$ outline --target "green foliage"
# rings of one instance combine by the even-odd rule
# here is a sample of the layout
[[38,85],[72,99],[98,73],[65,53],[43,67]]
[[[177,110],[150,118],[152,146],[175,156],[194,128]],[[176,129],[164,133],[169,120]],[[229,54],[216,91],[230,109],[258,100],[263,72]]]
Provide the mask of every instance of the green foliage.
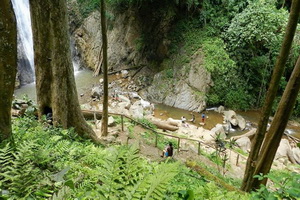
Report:
[[79,10],[81,14],[84,18],[88,17],[89,14],[95,10],[100,8],[100,0],[77,0],[77,2],[79,5]]
[[271,2],[265,1],[254,1],[247,6],[243,11],[235,16],[226,31],[223,35],[226,42],[229,53],[239,67],[237,75],[242,79],[247,86],[244,88],[253,100],[250,105],[252,106],[260,104],[265,94],[271,73],[271,70],[274,65],[276,56],[277,57],[287,22],[288,14],[284,9],[276,9],[272,0]]
[[154,124],[147,119],[145,118],[139,118],[135,120],[137,120],[137,121],[145,126],[150,128],[154,130],[158,129],[157,128]]
[[96,146],[88,141],[84,141],[75,134],[73,129],[67,130],[63,130],[59,128],[44,127],[32,118],[25,117],[17,119],[13,124],[13,129],[15,137],[15,147],[8,144],[0,149],[0,199],[112,199],[162,199],[169,188],[170,181],[178,174],[178,163],[165,163],[159,164],[155,163],[151,164],[139,156],[136,148],[128,146],[117,146],[106,149]]
[[299,186],[300,180],[300,176],[298,173],[285,171],[279,171],[275,172],[271,172],[270,174],[264,176],[260,175],[254,176],[260,180],[264,179],[262,178],[267,178],[271,180],[274,185],[275,190],[271,190],[266,187],[266,186],[262,185],[260,189],[257,190],[257,192],[253,193],[252,196],[257,199],[271,199],[269,200],[276,199],[299,199],[300,197],[300,190]]

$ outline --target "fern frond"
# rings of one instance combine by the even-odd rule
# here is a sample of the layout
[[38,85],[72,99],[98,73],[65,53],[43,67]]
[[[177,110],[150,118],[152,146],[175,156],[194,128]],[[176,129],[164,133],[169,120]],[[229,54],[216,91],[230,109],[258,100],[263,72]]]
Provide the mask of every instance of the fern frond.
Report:
[[140,199],[141,197],[146,200],[151,199],[162,199],[169,183],[178,173],[178,164],[176,163],[164,163],[157,166],[153,173],[148,175],[143,181],[134,193],[132,193],[132,198],[130,199]]

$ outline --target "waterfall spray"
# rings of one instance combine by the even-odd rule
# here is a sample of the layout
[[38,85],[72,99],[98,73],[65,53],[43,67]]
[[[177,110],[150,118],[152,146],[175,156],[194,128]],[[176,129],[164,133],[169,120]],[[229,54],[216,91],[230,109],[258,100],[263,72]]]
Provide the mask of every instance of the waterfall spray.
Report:
[[[15,12],[15,14],[17,21],[18,39],[18,43],[21,43],[18,48],[18,58],[22,57],[21,58],[24,61],[20,61],[20,59],[19,60],[19,69],[21,69],[25,67],[21,65],[25,65],[24,58],[30,66],[31,75],[30,75],[32,80],[33,80],[34,74],[34,58],[33,45],[33,41],[31,23],[30,15],[29,0],[12,0],[13,7]],[[28,68],[27,71],[29,71]]]

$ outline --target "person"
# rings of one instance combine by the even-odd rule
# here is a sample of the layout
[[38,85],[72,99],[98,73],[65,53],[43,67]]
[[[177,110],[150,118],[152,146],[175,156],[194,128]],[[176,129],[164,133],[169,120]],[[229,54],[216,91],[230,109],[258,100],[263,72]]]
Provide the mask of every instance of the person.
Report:
[[186,120],[185,116],[183,116],[182,115],[181,120],[183,124],[187,121]]
[[163,157],[165,156],[166,157],[172,157],[173,155],[173,147],[171,142],[170,142],[167,147],[163,150],[163,154],[160,156]]
[[195,116],[196,115],[192,114],[192,119],[190,119],[190,122],[195,123]]
[[206,119],[205,113],[202,113],[201,117],[202,119],[202,123],[205,123],[205,117]]

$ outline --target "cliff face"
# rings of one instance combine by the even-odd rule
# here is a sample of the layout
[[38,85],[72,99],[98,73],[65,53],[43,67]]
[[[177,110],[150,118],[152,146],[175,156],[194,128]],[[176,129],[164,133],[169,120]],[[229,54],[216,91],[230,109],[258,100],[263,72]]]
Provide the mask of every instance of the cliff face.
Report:
[[[210,75],[205,69],[202,63],[203,53],[202,55],[201,50],[190,58],[192,60],[185,66],[177,66],[175,57],[179,55],[174,56],[169,53],[170,40],[167,39],[172,26],[176,20],[179,11],[174,7],[170,6],[160,9],[150,7],[146,10],[142,8],[136,10],[128,9],[122,12],[114,13],[109,17],[108,28],[108,54],[109,70],[113,71],[136,66],[145,66],[149,69],[146,74],[140,73],[141,77],[137,77],[139,80],[145,77],[153,79],[152,84],[147,88],[145,88],[139,93],[145,98],[151,101],[193,111],[202,111],[206,106],[205,95],[211,83],[211,79]],[[94,11],[85,19],[81,21],[81,26],[76,27],[76,21],[71,28],[73,37],[78,54],[86,67],[94,70],[99,64],[99,55],[102,43],[101,36],[100,15],[98,11]],[[156,73],[166,59],[175,61],[170,73],[170,69]]]
[[[144,61],[143,60],[141,54],[137,50],[136,43],[140,35],[138,24],[134,23],[134,18],[130,17],[126,14],[122,14],[117,17],[119,18],[114,22],[113,28],[109,27],[108,36],[108,54],[109,68],[110,70],[121,69],[122,67],[126,67],[126,65],[137,65]],[[99,63],[100,58],[99,55],[102,44],[101,35],[100,16],[99,12],[95,11],[89,17],[85,19],[81,27],[77,29],[74,33],[74,39],[77,46],[81,55],[83,61],[88,68],[95,69]]]
[[[110,71],[124,68],[130,66],[146,65],[150,62],[160,63],[168,54],[168,47],[169,43],[167,39],[167,35],[171,27],[176,15],[176,9],[171,7],[166,10],[154,8],[148,7],[149,8],[129,9],[129,8],[123,11],[108,11],[108,58]],[[73,13],[77,10],[73,8],[71,17],[71,30],[76,46],[80,53],[86,67],[93,69],[99,64],[99,55],[102,43],[101,38],[101,34],[100,15],[98,11],[94,11],[84,20],[78,18],[78,16]],[[81,25],[77,29],[78,21],[81,21]],[[76,6],[76,2],[73,2],[72,6]]]

